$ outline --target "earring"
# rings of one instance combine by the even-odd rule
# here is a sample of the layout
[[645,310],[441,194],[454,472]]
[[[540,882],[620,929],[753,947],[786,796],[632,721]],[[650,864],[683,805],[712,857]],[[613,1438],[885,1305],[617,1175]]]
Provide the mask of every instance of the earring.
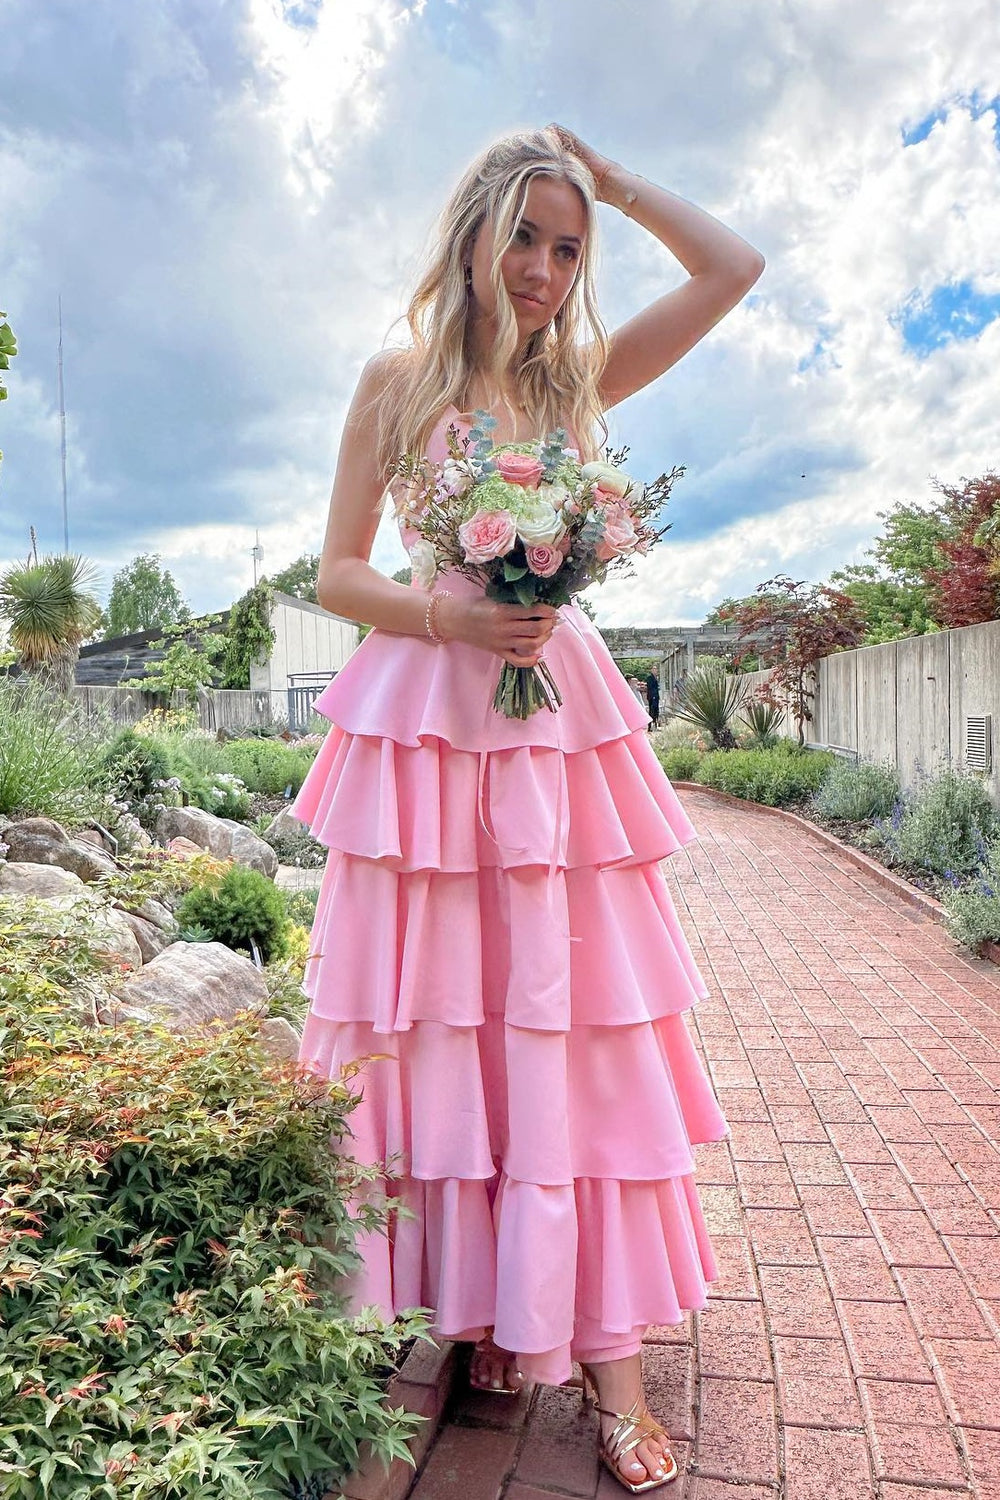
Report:
[[472,269],[471,264],[466,264],[464,268],[465,284],[467,290],[471,290],[472,284]]

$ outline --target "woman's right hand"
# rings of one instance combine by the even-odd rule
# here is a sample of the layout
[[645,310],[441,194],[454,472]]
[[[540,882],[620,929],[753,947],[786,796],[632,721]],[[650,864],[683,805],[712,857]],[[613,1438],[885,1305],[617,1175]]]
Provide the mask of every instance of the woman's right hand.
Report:
[[529,607],[503,603],[486,598],[451,597],[442,599],[437,608],[437,627],[446,640],[456,639],[488,651],[515,666],[532,667],[537,664],[558,620],[557,610],[549,605],[537,603]]

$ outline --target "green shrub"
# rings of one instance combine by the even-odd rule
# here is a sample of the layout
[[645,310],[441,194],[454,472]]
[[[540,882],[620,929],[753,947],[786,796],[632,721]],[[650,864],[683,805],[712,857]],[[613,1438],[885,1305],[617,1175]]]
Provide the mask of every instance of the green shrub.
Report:
[[696,772],[695,781],[737,796],[772,806],[786,806],[804,801],[817,789],[833,758],[829,752],[802,751],[781,744],[770,750],[736,750],[712,752],[704,756]]
[[945,878],[952,874],[961,876],[970,874],[983,859],[987,840],[996,835],[998,828],[997,816],[982,780],[973,773],[946,767],[924,782],[907,804],[898,805],[891,818],[876,823],[873,833],[893,857],[908,865],[923,868]]
[[945,925],[950,934],[961,944],[974,951],[986,940],[1000,941],[1000,837],[994,837],[985,842],[981,863],[971,878],[963,880],[953,873],[949,878],[949,889],[944,890],[941,897],[945,913]]
[[301,830],[289,832],[280,832],[261,835],[275,851],[281,864],[304,868],[320,868],[325,865],[328,854],[327,848],[312,837],[306,828],[302,826]]
[[53,693],[36,680],[25,678],[14,679],[0,675],[0,815],[41,815],[76,824],[97,811],[101,803],[99,764],[104,744],[98,728],[72,702]]
[[[356,1264],[348,1199],[372,1175],[329,1147],[345,1138],[352,1101],[345,1088],[273,1062],[257,1043],[257,1020],[191,1037],[140,1026],[96,1027],[70,1019],[81,981],[95,977],[84,922],[36,903],[0,897],[0,1120],[4,1144],[0,1170],[0,1489],[3,1500],[167,1500],[286,1500],[290,1495],[320,1494],[355,1463],[363,1439],[384,1457],[399,1455],[419,1420],[383,1407],[385,1377],[404,1343],[427,1327],[417,1315],[392,1323],[345,1318],[333,1284]],[[365,1202],[359,1223],[376,1229],[380,1213]]]
[[286,920],[284,900],[281,893],[268,878],[259,872],[238,864],[232,866],[217,884],[193,888],[183,896],[174,913],[181,929],[201,929],[214,939],[236,950],[259,954],[261,961],[265,964],[282,955]]
[[657,751],[659,762],[669,779],[681,781],[692,780],[703,757],[703,753],[694,746],[677,746]]
[[741,742],[741,748],[754,749],[771,749],[779,742],[780,726],[784,718],[784,712],[781,708],[755,697],[749,697],[743,704],[737,717],[747,726],[749,733]]
[[309,929],[314,922],[318,902],[319,890],[315,889],[283,892],[287,920]]
[[250,792],[279,796],[289,791],[292,796],[299,791],[314,757],[314,752],[292,748],[280,741],[263,739],[238,739],[226,743],[224,747],[228,768],[240,776]]
[[890,816],[900,794],[900,779],[897,769],[889,764],[859,763],[838,758],[833,761],[814,797],[814,808],[823,817],[860,823]]

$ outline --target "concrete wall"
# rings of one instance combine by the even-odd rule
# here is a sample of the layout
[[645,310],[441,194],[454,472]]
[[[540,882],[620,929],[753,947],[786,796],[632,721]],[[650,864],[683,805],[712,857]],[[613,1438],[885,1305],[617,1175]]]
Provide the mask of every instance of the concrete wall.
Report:
[[[971,716],[990,715],[995,739],[993,764],[985,782],[996,805],[1000,801],[1000,620],[982,624],[894,641],[835,654],[820,661],[813,721],[805,726],[806,741],[849,749],[868,762],[887,761],[897,766],[904,788],[914,789],[922,774],[932,774],[944,765],[965,766],[967,720]],[[766,670],[746,675],[754,686],[762,685],[770,675]],[[787,712],[780,732],[794,736],[798,730]]]
[[317,605],[276,592],[272,612],[275,641],[268,663],[251,669],[251,692],[269,694],[272,715],[278,719],[287,717],[287,693],[290,675],[312,673],[332,676],[343,666],[359,643],[358,624],[330,613]]

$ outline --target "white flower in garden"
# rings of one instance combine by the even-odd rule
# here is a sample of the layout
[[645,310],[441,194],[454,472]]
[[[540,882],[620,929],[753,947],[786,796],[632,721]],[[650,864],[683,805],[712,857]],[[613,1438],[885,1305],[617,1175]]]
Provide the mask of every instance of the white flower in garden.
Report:
[[437,573],[437,559],[435,551],[431,543],[421,537],[410,546],[409,553],[413,586],[426,590],[432,586]]

